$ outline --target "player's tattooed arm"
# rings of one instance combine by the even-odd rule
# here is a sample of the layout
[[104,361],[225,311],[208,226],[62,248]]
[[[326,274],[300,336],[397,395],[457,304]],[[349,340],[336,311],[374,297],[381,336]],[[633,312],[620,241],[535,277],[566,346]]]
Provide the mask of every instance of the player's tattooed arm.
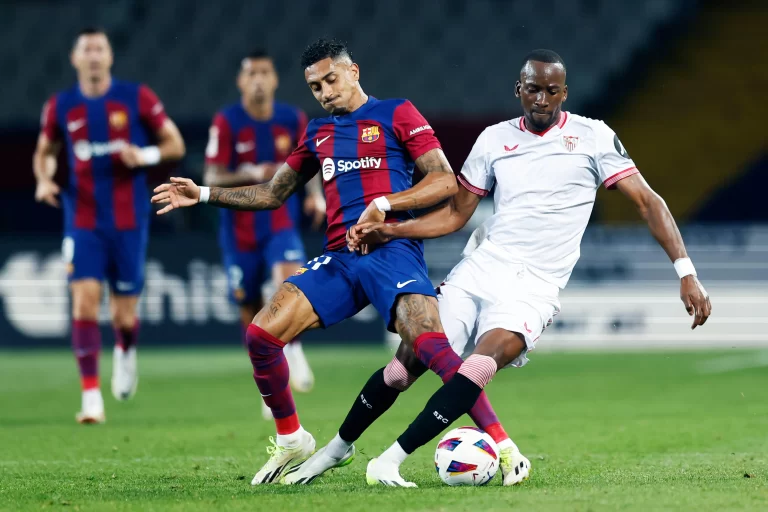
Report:
[[[243,187],[231,188],[210,187],[207,202],[220,207],[239,210],[269,210],[279,208],[289,196],[304,184],[304,178],[285,163],[268,183]],[[163,204],[168,205],[156,212],[159,216],[177,208],[193,206],[201,200],[201,188],[188,178],[176,177],[170,177],[170,183],[162,184],[155,188],[150,202],[157,204]]]
[[[634,203],[642,217],[646,221],[653,236],[662,247],[672,262],[682,258],[687,258],[687,252],[682,237],[674,219],[665,202],[648,184],[640,174],[634,174],[617,182],[615,187]],[[692,329],[706,322],[711,313],[712,307],[709,296],[695,275],[687,275],[681,279],[681,298],[689,314],[694,317]]]
[[425,176],[418,184],[408,190],[387,196],[392,211],[403,211],[426,208],[437,204],[454,195],[459,189],[452,169],[441,148],[435,148],[425,153],[416,159],[415,163]]
[[229,209],[244,210],[271,210],[280,207],[286,199],[303,185],[303,181],[301,175],[293,170],[285,163],[268,183],[243,187],[231,188],[211,187],[208,203]]

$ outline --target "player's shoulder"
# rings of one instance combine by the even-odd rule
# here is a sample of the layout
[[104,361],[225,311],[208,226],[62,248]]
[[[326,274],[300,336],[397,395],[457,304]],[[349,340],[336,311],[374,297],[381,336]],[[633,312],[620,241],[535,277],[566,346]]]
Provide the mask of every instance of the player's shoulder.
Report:
[[302,109],[294,105],[287,103],[276,101],[274,103],[274,118],[280,122],[286,122],[295,123],[299,121],[302,117],[306,117]]
[[580,115],[566,112],[568,118],[563,128],[565,129],[569,128],[572,130],[580,130],[584,132],[593,134],[597,136],[612,131],[608,125],[603,120],[595,119]]
[[47,101],[50,103],[54,102],[59,103],[70,100],[74,100],[80,96],[79,85],[75,84],[71,86],[57,91],[50,95]]
[[478,138],[485,138],[488,140],[494,140],[500,138],[508,139],[508,137],[517,135],[520,131],[519,126],[519,118],[514,118],[516,119],[507,120],[488,126],[482,131]]
[[238,115],[243,111],[242,107],[240,103],[235,102],[224,106],[216,112],[216,116],[221,116],[231,121],[232,118]]
[[146,85],[140,82],[134,81],[125,80],[114,78],[113,77],[112,84],[110,89],[110,93],[117,95],[126,94],[137,94],[143,88],[150,89]]

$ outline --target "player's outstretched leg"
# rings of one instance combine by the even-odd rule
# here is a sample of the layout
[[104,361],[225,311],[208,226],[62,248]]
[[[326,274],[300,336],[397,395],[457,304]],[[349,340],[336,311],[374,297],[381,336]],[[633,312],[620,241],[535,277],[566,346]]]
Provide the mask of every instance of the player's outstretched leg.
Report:
[[396,400],[398,395],[409,388],[412,383],[427,370],[417,360],[415,368],[408,368],[397,358],[404,352],[411,351],[407,346],[401,345],[395,357],[387,366],[376,371],[357,395],[348,414],[336,435],[329,444],[322,448],[305,462],[290,469],[281,482],[285,484],[309,484],[328,470],[350,464],[355,454],[354,443],[370,425],[374,423]]
[[480,336],[475,351],[461,366],[454,376],[447,381],[430,399],[424,409],[392,446],[379,457],[370,462],[367,469],[367,482],[372,485],[378,484],[389,485],[394,481],[400,484],[399,467],[408,455],[437,436],[457,418],[471,409],[486,386],[499,368],[503,368],[521,354],[525,346],[521,335],[500,329],[494,329]]
[[138,296],[124,296],[112,294],[110,302],[112,322],[115,338],[115,344],[113,352],[113,371],[111,383],[112,394],[118,400],[128,400],[135,395],[138,384],[137,357],[137,347],[139,323],[136,313],[136,309],[138,302]]
[[85,279],[76,281],[71,284],[73,313],[72,332],[72,347],[79,366],[82,392],[81,409],[76,415],[76,420],[82,424],[92,424],[103,423],[105,419],[104,402],[100,391],[99,370],[99,359],[101,347],[101,335],[97,321],[99,304],[101,296],[101,285],[96,279]]
[[252,485],[276,482],[289,465],[298,463],[310,456],[315,450],[315,438],[301,427],[289,383],[289,368],[283,350],[287,343],[305,330],[319,326],[319,319],[303,293],[295,285],[286,282],[282,284],[267,306],[258,313],[249,327],[246,335],[248,350],[254,371],[254,378],[264,402],[270,407],[275,422],[277,433],[276,439],[270,438],[271,446],[266,449],[270,456],[266,464],[257,472],[252,481]]

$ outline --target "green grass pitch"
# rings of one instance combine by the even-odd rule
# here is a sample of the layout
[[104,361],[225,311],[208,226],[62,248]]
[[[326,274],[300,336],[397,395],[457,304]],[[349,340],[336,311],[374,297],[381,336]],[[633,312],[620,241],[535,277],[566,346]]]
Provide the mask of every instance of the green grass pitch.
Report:
[[[131,402],[116,403],[109,393],[110,358],[102,358],[107,424],[100,426],[79,426],[73,420],[79,405],[78,379],[72,355],[66,352],[0,353],[0,510],[127,510],[370,511],[606,510],[768,510],[768,369],[750,363],[765,353],[726,350],[717,352],[596,354],[534,354],[528,367],[503,371],[489,386],[490,396],[509,432],[533,464],[532,478],[519,488],[500,487],[500,472],[488,486],[479,488],[448,488],[438,480],[432,461],[434,442],[420,450],[403,465],[403,475],[419,484],[419,489],[368,488],[363,477],[367,460],[381,452],[401,433],[439,384],[436,376],[426,375],[358,441],[359,454],[353,464],[322,477],[309,487],[250,486],[250,479],[267,456],[264,449],[274,427],[261,419],[257,393],[247,357],[239,349],[140,351],[140,382],[138,395]],[[296,395],[301,421],[322,446],[332,437],[360,387],[371,373],[389,360],[390,353],[380,348],[307,348],[316,376],[316,388],[308,395]],[[453,426],[471,423],[465,416]]]

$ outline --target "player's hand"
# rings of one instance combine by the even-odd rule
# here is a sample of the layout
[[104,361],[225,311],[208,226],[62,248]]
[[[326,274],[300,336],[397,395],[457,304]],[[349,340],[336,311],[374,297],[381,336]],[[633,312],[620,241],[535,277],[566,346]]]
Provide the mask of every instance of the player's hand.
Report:
[[[370,223],[380,223],[384,221],[386,216],[385,212],[380,211],[374,202],[370,202],[359,218],[357,224]],[[365,244],[363,244],[357,249],[364,255],[368,254],[372,248]]]
[[143,158],[141,154],[141,148],[135,145],[129,145],[122,148],[119,154],[121,160],[127,167],[132,169],[138,167],[144,166]]
[[[369,223],[357,224],[351,227],[347,232],[347,245],[350,251],[360,250],[364,247],[372,247],[376,245],[380,245],[388,242],[395,238],[392,229],[392,224],[378,223]],[[367,255],[367,252],[362,253]]]
[[199,202],[200,192],[200,187],[188,178],[170,177],[171,183],[162,184],[154,189],[155,195],[151,198],[151,202],[157,204],[168,204],[156,213],[159,215],[164,214],[176,208],[192,206]]
[[696,327],[704,324],[707,320],[711,313],[712,308],[709,296],[695,275],[688,275],[681,279],[680,295],[687,311],[690,316],[694,316],[694,320],[691,329],[695,329]]
[[309,194],[305,197],[303,208],[304,214],[313,219],[312,224],[312,229],[317,230],[320,228],[326,216],[326,201],[320,194]]
[[43,202],[54,207],[59,207],[57,196],[60,192],[59,186],[52,180],[42,180],[37,182],[35,194],[35,198],[37,202]]

